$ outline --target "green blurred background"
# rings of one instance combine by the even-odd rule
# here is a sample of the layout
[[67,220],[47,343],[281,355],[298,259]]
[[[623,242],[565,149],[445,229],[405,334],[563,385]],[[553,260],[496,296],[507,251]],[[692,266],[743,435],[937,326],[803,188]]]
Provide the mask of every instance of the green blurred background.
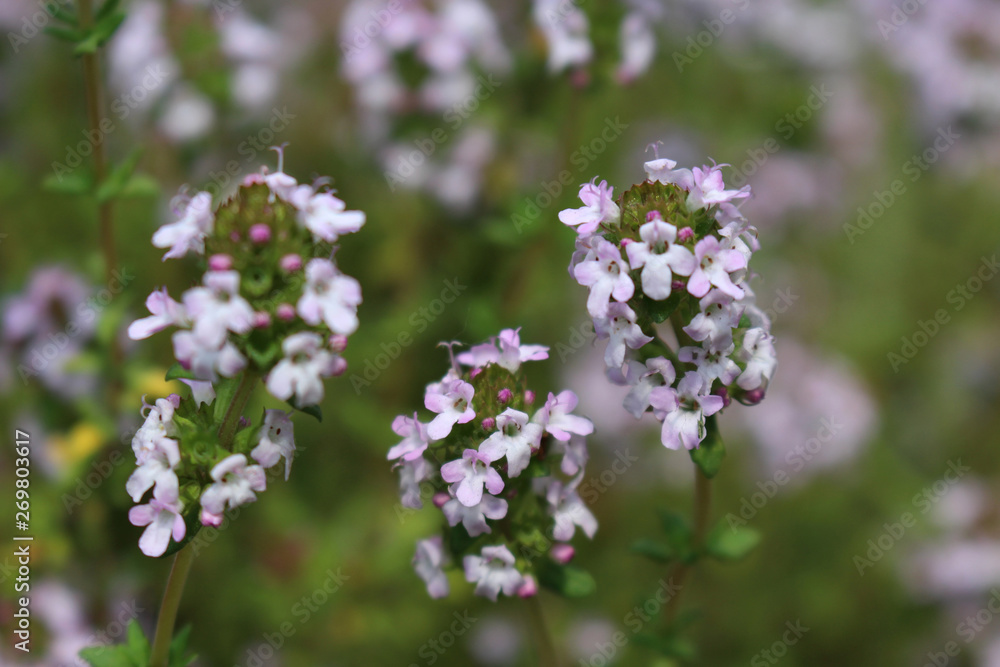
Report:
[[[577,206],[576,187],[598,175],[620,191],[642,180],[647,143],[688,167],[714,160],[735,165],[726,178],[755,188],[744,211],[760,231],[754,286],[761,304],[772,309],[780,369],[762,406],[731,406],[721,423],[729,455],[715,484],[713,519],[740,514],[765,535],[760,547],[738,564],[701,564],[684,592],[684,608],[698,611],[690,629],[702,665],[925,665],[953,639],[961,650],[944,665],[997,665],[1000,624],[987,624],[967,643],[958,624],[983,608],[1000,576],[1000,529],[993,492],[999,469],[1000,282],[988,279],[968,298],[955,296],[1000,248],[997,110],[945,102],[963,96],[918,68],[901,66],[919,28],[946,44],[966,37],[922,8],[886,39],[877,28],[892,4],[754,2],[716,37],[708,25],[728,4],[664,3],[655,62],[629,86],[614,81],[620,3],[576,2],[590,17],[596,57],[585,73],[547,73],[544,41],[525,3],[493,4],[512,63],[456,131],[441,112],[399,114],[387,134],[405,146],[444,127],[440,158],[468,127],[486,128],[495,143],[471,202],[455,207],[424,187],[389,187],[383,157],[388,138],[373,139],[355,91],[341,74],[340,2],[238,3],[234,10],[271,30],[277,42],[275,93],[253,112],[233,100],[233,62],[222,57],[213,19],[221,5],[163,3],[179,78],[211,103],[214,119],[201,135],[177,138],[164,129],[162,101],[117,121],[106,145],[116,162],[141,147],[138,168],[159,190],[115,204],[119,267],[136,278],[100,312],[106,324],[72,369],[95,377],[95,389],[67,399],[34,377],[23,383],[9,354],[2,396],[0,475],[5,498],[12,497],[14,428],[32,433],[33,583],[72,597],[88,631],[114,633],[126,609],[150,630],[170,564],[141,555],[123,486],[134,464],[129,444],[143,394],[164,395],[163,371],[173,362],[168,335],[125,345],[125,365],[112,365],[100,346],[141,314],[147,293],[164,284],[176,295],[199,278],[192,261],[162,261],[149,237],[170,215],[168,201],[182,184],[202,189],[233,159],[242,175],[277,162],[251,142],[288,143],[284,169],[303,181],[329,174],[340,197],[369,216],[363,231],[343,241],[337,262],[364,287],[361,327],[347,348],[348,374],[327,384],[323,423],[296,417],[299,456],[288,483],[275,482],[226,529],[204,538],[179,612],[203,665],[535,665],[530,617],[520,599],[485,602],[455,575],[450,599],[431,601],[410,565],[415,541],[437,530],[438,512],[399,512],[396,480],[386,460],[392,417],[420,407],[424,385],[440,376],[448,360],[438,341],[479,342],[507,327],[522,326],[522,341],[552,346],[550,360],[527,368],[533,385],[545,391],[574,388],[597,427],[588,468],[600,530],[592,542],[577,544],[577,562],[596,576],[597,594],[571,602],[543,592],[541,600],[567,664],[673,665],[632,640],[605,662],[601,650],[615,631],[634,637],[633,608],[654,596],[667,569],[630,553],[634,540],[659,534],[657,509],[690,512],[693,470],[687,455],[660,447],[655,422],[633,423],[607,382],[586,324],[585,291],[566,274],[575,234],[556,219],[560,209]],[[40,34],[0,54],[0,267],[3,296],[20,293],[39,264],[59,264],[104,288],[94,201],[43,186],[87,126],[81,68],[66,44]],[[0,624],[12,622],[12,501],[0,502]],[[31,659],[14,654],[7,630],[0,651],[2,664],[67,665],[45,655],[59,640],[38,617]],[[786,453],[822,433],[823,418],[841,425],[801,469],[793,471]],[[13,2],[1,12],[5,31],[17,35],[39,4]],[[986,39],[967,66],[1000,77],[996,45]],[[957,137],[924,170],[911,163],[949,127]],[[322,605],[304,603],[333,573],[348,577]],[[764,655],[796,621],[809,629],[799,641]],[[907,511],[916,519],[901,535],[870,551]],[[119,405],[108,406],[104,388],[115,374],[125,381]],[[639,458],[621,474],[607,472],[625,450]],[[268,139],[274,109],[287,110],[288,125]],[[264,646],[283,626],[292,630],[272,657]],[[943,308],[948,318],[928,337],[917,334]],[[970,467],[955,484],[943,480],[950,463]],[[592,144],[611,122],[624,128],[609,141]],[[108,75],[107,101],[128,92]],[[451,284],[459,296],[444,308],[436,301]],[[453,636],[454,613],[476,620]],[[749,513],[755,492],[774,496]],[[777,469],[790,472],[789,484],[772,484]],[[569,187],[555,186],[563,169],[572,172]],[[982,23],[996,27],[994,12],[983,9]],[[976,3],[946,2],[957,13]],[[124,4],[130,15],[151,3]],[[593,160],[575,152],[593,145]]]

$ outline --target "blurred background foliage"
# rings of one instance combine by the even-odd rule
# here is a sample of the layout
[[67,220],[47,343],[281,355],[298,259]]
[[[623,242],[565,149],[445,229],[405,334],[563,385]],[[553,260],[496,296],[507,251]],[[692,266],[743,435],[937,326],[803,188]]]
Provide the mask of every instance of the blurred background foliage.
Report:
[[[385,450],[395,442],[390,420],[419,406],[425,383],[440,377],[448,358],[438,341],[480,342],[505,327],[522,327],[522,341],[551,345],[551,359],[527,369],[536,390],[574,389],[597,426],[589,469],[600,530],[576,557],[598,580],[597,594],[572,602],[542,593],[550,625],[569,664],[599,665],[613,631],[634,637],[628,614],[655,594],[667,569],[629,552],[634,540],[658,535],[657,509],[689,512],[693,473],[689,458],[660,447],[654,422],[633,423],[604,379],[584,308],[585,293],[565,272],[575,237],[555,216],[576,203],[577,186],[597,175],[621,191],[642,179],[647,144],[688,167],[715,159],[755,189],[744,211],[761,232],[754,285],[760,302],[773,310],[780,364],[771,393],[760,407],[733,406],[721,422],[729,456],[714,484],[713,518],[737,517],[757,493],[774,496],[743,518],[766,537],[748,558],[732,565],[701,565],[683,593],[701,665],[775,664],[765,654],[797,620],[809,630],[779,657],[782,665],[922,665],[954,639],[962,649],[947,665],[1000,665],[1000,623],[988,624],[967,644],[957,626],[983,608],[1000,576],[1000,525],[997,514],[1000,281],[986,280],[975,295],[953,297],[1000,247],[997,108],[947,103],[968,94],[899,61],[922,39],[950,44],[969,37],[925,6],[884,38],[877,22],[892,17],[892,3],[664,3],[650,69],[626,86],[615,79],[619,3],[578,2],[591,17],[594,61],[576,72],[547,72],[545,41],[525,2],[493,5],[512,63],[457,128],[440,110],[401,114],[380,136],[341,70],[343,2],[221,3],[124,3],[130,19],[158,8],[182,80],[210,109],[165,110],[162,97],[117,119],[110,102],[135,89],[115,76],[130,67],[128,47],[113,42],[103,57],[114,128],[105,141],[116,161],[142,147],[138,169],[159,185],[159,195],[124,199],[115,206],[120,270],[135,278],[98,313],[106,337],[120,336],[152,289],[166,285],[174,295],[199,278],[191,262],[162,262],[149,237],[170,215],[169,200],[181,185],[204,189],[235,160],[240,176],[276,162],[267,145],[288,142],[284,169],[304,181],[326,174],[349,207],[367,211],[367,227],[343,242],[337,261],[364,286],[360,330],[347,349],[348,373],[328,384],[323,423],[296,417],[299,456],[289,483],[279,482],[200,548],[179,614],[204,665],[533,665],[530,619],[519,600],[483,601],[457,580],[450,599],[432,602],[409,565],[415,541],[436,530],[437,513],[401,511]],[[132,601],[143,626],[151,629],[169,565],[139,553],[123,486],[132,468],[131,440],[143,394],[164,395],[163,373],[172,362],[169,338],[162,334],[141,345],[122,340],[126,365],[114,367],[96,342],[74,342],[71,372],[91,375],[85,391],[68,396],[34,376],[22,382],[12,346],[4,351],[0,480],[12,489],[14,428],[32,434],[33,590],[82,616],[84,640],[114,624]],[[61,265],[101,291],[104,281],[93,201],[42,187],[80,141],[87,123],[80,66],[67,45],[40,34],[0,53],[0,269],[6,297],[23,292],[39,265]],[[494,148],[479,172],[472,200],[452,206],[429,187],[391,184],[386,147],[445,133],[434,159],[448,154],[468,127],[486,128]],[[244,37],[272,69],[237,79],[234,55],[223,55],[216,25],[245,18],[269,31]],[[27,660],[0,646],[3,664],[58,665],[59,630],[46,630],[40,603],[33,654]],[[823,418],[841,425],[800,471],[791,472],[787,452],[819,436]],[[905,167],[949,126],[960,137],[922,171]],[[2,547],[0,624],[12,621],[12,548]],[[611,660],[622,665],[673,664],[630,640]],[[38,3],[7,2],[0,14],[6,33],[18,34]],[[948,2],[972,24],[999,26],[989,2]],[[996,30],[968,68],[1000,79]],[[238,87],[269,75],[273,90],[263,103],[241,106]],[[312,609],[305,603],[333,572],[349,577],[337,592]],[[878,541],[906,511],[917,521],[885,549]],[[285,624],[294,631],[273,654],[259,648]],[[729,7],[738,18],[714,37],[708,24]],[[455,612],[477,619],[449,645]],[[0,502],[0,536],[12,533],[13,506]],[[621,474],[609,473],[617,455],[626,451],[639,458]],[[956,484],[942,482],[951,461],[971,468]],[[107,378],[125,378],[116,406],[108,404]],[[941,308],[949,318],[931,335],[917,335]],[[596,142],[610,122],[625,128],[610,141]],[[266,133],[277,109],[288,120],[282,130]],[[905,189],[884,206],[896,178]],[[789,484],[774,484],[776,470],[789,471]],[[451,288],[458,296],[442,308],[441,293]]]

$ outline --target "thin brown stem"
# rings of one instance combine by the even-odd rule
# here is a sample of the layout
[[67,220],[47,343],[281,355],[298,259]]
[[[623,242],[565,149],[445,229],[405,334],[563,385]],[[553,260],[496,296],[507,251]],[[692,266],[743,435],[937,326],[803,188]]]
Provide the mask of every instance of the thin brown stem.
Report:
[[[93,143],[95,187],[103,183],[107,175],[107,161],[104,132],[101,126],[103,118],[103,87],[100,71],[100,58],[99,51],[82,55],[89,134]],[[105,272],[108,282],[113,278],[113,271],[117,265],[117,254],[115,245],[112,202],[109,200],[98,204],[98,211],[100,243],[105,262]],[[79,17],[81,28],[86,31],[93,26],[93,13],[92,0],[79,0]]]
[[[189,543],[176,554],[168,580],[156,627],[149,667],[168,667],[169,647],[172,640],[177,612],[188,573],[194,557],[193,549]],[[236,390],[224,416],[218,432],[219,443],[226,449],[230,448],[239,424],[239,420],[256,386],[258,375],[247,369],[241,374]]]
[[189,543],[175,555],[173,563],[160,609],[151,654],[149,667],[168,667],[169,650],[177,613],[187,577],[190,571],[194,556],[193,549]]
[[[703,545],[706,533],[711,501],[711,490],[710,479],[704,475],[700,468],[695,465],[695,478],[693,519],[694,523],[693,530],[692,547],[698,551]],[[677,587],[677,593],[672,596],[667,605],[664,616],[665,623],[668,627],[675,621],[679,608],[680,597],[686,580],[690,572],[692,565],[684,562],[678,562],[670,576],[671,583]]]
[[536,638],[538,665],[542,667],[560,667],[561,664],[544,616],[544,611],[538,596],[536,595],[527,600],[531,618],[531,625]]

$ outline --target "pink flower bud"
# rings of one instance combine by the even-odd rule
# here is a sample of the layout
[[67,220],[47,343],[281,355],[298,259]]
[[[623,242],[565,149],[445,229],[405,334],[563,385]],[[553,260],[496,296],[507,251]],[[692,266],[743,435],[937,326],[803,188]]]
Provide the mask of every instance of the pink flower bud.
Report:
[[619,244],[622,249],[624,249],[630,244],[636,241],[630,238],[625,238],[621,240],[620,244]]
[[450,500],[450,495],[445,492],[436,492],[432,498],[432,502],[436,507],[440,509],[446,503]]
[[527,390],[524,395],[524,400],[525,404],[530,405],[534,403],[535,399],[535,394],[532,390]]
[[241,237],[239,233],[235,230],[230,233],[230,240],[236,243],[240,242],[241,241]]
[[755,405],[761,402],[765,395],[765,388],[758,388],[745,392],[743,396],[739,399],[742,404],[749,405]]
[[331,364],[331,375],[336,377],[342,375],[346,370],[348,365],[345,359],[341,357],[336,357]]
[[474,368],[470,370],[470,380],[474,378],[480,374],[483,370],[482,368]]
[[482,420],[482,427],[484,431],[491,431],[495,429],[496,425],[496,420],[492,417],[487,417]]
[[293,320],[296,314],[294,306],[288,303],[282,303],[277,306],[275,314],[280,319],[287,322]]
[[676,239],[676,243],[685,243],[690,240],[694,237],[694,230],[690,227],[684,227],[678,231]]
[[175,409],[179,407],[181,400],[180,394],[172,393],[167,398]]
[[538,585],[534,578],[530,575],[526,575],[522,584],[517,591],[518,596],[522,598],[529,598],[535,596],[538,591]]
[[731,403],[731,398],[729,395],[728,389],[724,386],[720,386],[719,388],[715,389],[712,393],[719,396],[723,399],[723,408],[728,407]]
[[302,268],[303,264],[301,256],[294,254],[289,254],[282,257],[279,261],[279,265],[282,270],[289,273],[297,271]]
[[254,328],[260,329],[269,327],[271,324],[271,316],[266,312],[260,311],[254,313],[253,320],[253,324]]
[[200,515],[201,524],[208,526],[220,526],[224,517],[220,514],[212,514],[203,508]]
[[232,268],[233,260],[229,255],[223,254],[215,254],[210,257],[208,263],[209,269],[213,271],[225,271]]
[[348,337],[342,334],[332,334],[328,341],[330,348],[333,352],[340,353],[344,351],[348,344]]
[[550,557],[556,562],[560,564],[567,564],[575,557],[575,551],[574,547],[568,544],[556,544],[551,549],[549,553]]
[[647,212],[646,217],[646,222],[651,222],[655,220],[662,220],[662,216],[660,212],[656,210],[651,211]]
[[253,173],[248,175],[244,178],[242,182],[242,186],[247,187],[258,184],[262,184],[266,183],[264,175],[260,173]]
[[686,287],[686,282],[679,280],[673,280],[671,283],[671,290],[679,290],[683,291]]
[[507,388],[503,388],[498,392],[497,397],[498,401],[502,404],[508,403],[512,399],[513,395],[512,391]]
[[252,242],[256,244],[261,244],[269,242],[272,234],[270,226],[260,223],[252,225],[249,231],[249,237]]

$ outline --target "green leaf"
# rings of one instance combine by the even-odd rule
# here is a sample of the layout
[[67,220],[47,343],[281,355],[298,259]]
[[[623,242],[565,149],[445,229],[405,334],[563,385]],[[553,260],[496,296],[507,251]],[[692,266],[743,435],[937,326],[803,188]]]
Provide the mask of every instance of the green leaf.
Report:
[[148,661],[150,650],[150,645],[137,621],[134,618],[129,624],[127,630],[127,646],[134,661],[140,665]]
[[144,174],[132,174],[118,195],[123,198],[136,198],[156,196],[160,194],[160,189],[156,180]]
[[48,176],[43,180],[42,185],[43,190],[56,193],[78,195],[89,194],[93,188],[93,181],[89,173],[85,171],[79,171],[65,175],[53,174]]
[[124,160],[113,168],[104,181],[98,187],[96,193],[97,201],[103,203],[121,195],[129,181],[141,155],[141,149],[136,149]]
[[761,539],[761,535],[757,530],[750,528],[743,528],[733,529],[724,521],[717,524],[707,538],[705,546],[706,552],[712,556],[721,560],[737,560],[744,557],[755,548]]
[[226,413],[232,402],[240,383],[241,376],[237,375],[236,377],[224,379],[220,380],[215,386],[216,397],[214,403],[214,409],[213,418],[216,423],[221,423],[224,418]]
[[537,568],[538,579],[540,584],[566,597],[573,598],[588,596],[596,590],[596,583],[592,576],[586,571],[569,565],[560,565],[551,560],[545,559],[540,562]]
[[667,299],[660,301],[652,300],[647,297],[645,301],[649,315],[654,322],[661,323],[669,319],[681,302],[685,295],[684,290],[674,290]]
[[694,660],[697,656],[697,652],[694,645],[690,640],[674,635],[663,637],[644,633],[635,636],[635,641],[640,645],[653,650],[667,657],[676,658],[683,660]]
[[165,381],[170,381],[180,379],[197,379],[192,372],[182,366],[179,362],[175,362],[168,370],[165,376]]
[[692,460],[707,478],[712,479],[719,471],[726,453],[724,443],[718,431],[716,420],[714,415],[706,420],[707,435],[698,448],[689,452]]
[[60,26],[47,26],[42,30],[47,34],[57,39],[73,43],[77,43],[83,39],[84,34],[77,29]]
[[170,644],[168,662],[170,667],[186,667],[196,660],[197,656],[193,654],[185,656],[188,641],[191,630],[191,625],[186,626],[177,633]]
[[317,421],[322,422],[322,411],[319,405],[298,406],[293,401],[289,400],[288,402],[291,407],[298,411],[309,415],[315,418]]
[[662,526],[667,538],[668,545],[675,553],[682,554],[691,550],[692,531],[686,519],[679,514],[666,510],[660,510],[658,513]]
[[74,51],[74,55],[94,54],[110,38],[125,19],[125,14],[119,11],[115,11],[103,17],[77,45]]
[[96,646],[84,648],[79,652],[79,656],[88,663],[92,667],[142,667],[145,665],[136,665],[129,656],[127,647],[120,645],[113,645],[111,646]]
[[643,556],[659,563],[668,563],[674,559],[674,551],[667,545],[659,541],[647,538],[636,540],[629,549],[632,553]]
[[97,20],[103,19],[116,10],[120,4],[120,0],[106,0],[100,7],[95,16]]

